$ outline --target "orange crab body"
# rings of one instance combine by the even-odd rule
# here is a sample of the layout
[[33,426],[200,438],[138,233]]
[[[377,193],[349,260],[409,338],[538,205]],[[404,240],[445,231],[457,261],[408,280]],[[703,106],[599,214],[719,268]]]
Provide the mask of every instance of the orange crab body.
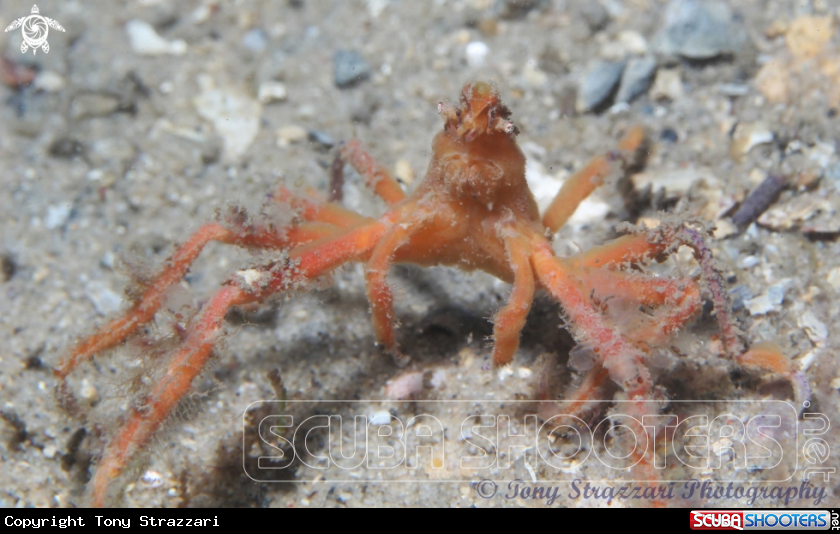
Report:
[[[455,266],[465,270],[483,270],[513,285],[509,300],[494,317],[493,365],[500,366],[512,361],[536,288],[543,288],[560,303],[576,341],[596,354],[596,361],[580,390],[569,398],[565,410],[574,412],[609,376],[630,403],[629,416],[655,415],[652,380],[644,362],[647,350],[665,343],[700,310],[700,285],[692,278],[672,279],[631,275],[621,270],[622,265],[650,261],[687,244],[701,263],[722,330],[731,354],[747,365],[761,367],[792,377],[790,365],[776,350],[744,353],[729,314],[722,278],[714,269],[700,231],[683,224],[664,225],[655,231],[640,231],[565,261],[556,257],[547,236],[561,227],[577,206],[616,166],[631,158],[645,138],[639,127],[629,131],[618,152],[597,158],[566,182],[548,211],[541,217],[525,179],[525,157],[516,142],[517,131],[494,86],[479,81],[464,87],[459,105],[439,105],[446,126],[433,140],[433,154],[425,179],[411,196],[354,141],[343,146],[339,155],[365,178],[369,187],[389,204],[389,210],[377,221],[338,206],[300,197],[280,187],[272,201],[287,203],[298,219],[287,227],[236,222],[206,224],[179,249],[132,309],[80,343],[56,367],[60,397],[71,400],[65,380],[72,371],[95,354],[118,345],[155,317],[172,285],[180,281],[208,241],[218,241],[243,247],[285,251],[282,260],[234,274],[189,324],[162,377],[148,394],[143,407],[133,409],[107,444],[91,486],[93,505],[105,505],[109,485],[151,438],[200,373],[222,334],[225,315],[231,307],[258,302],[283,291],[300,289],[347,262],[365,262],[367,291],[376,337],[400,365],[408,361],[398,348],[392,293],[386,278],[392,263]],[[616,324],[606,316],[604,304],[592,299],[596,293],[618,296],[654,311],[629,324]]]

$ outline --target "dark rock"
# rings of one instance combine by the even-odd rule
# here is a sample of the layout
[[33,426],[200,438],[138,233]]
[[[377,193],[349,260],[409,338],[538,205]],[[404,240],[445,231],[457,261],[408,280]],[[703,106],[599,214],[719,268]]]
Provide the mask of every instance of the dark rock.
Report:
[[499,0],[499,16],[504,19],[517,19],[522,18],[527,15],[530,11],[539,6],[539,4],[543,3],[543,0]]
[[605,104],[613,93],[620,80],[625,67],[625,62],[596,61],[588,70],[580,86],[577,99],[577,112],[587,112]]
[[85,146],[78,140],[68,137],[62,137],[53,141],[48,148],[48,153],[53,157],[69,159],[78,156],[83,156],[85,153]]
[[660,139],[665,142],[674,143],[678,142],[679,137],[676,131],[670,128],[665,128],[660,135]]
[[0,277],[4,283],[9,280],[13,277],[17,270],[17,265],[14,259],[11,255],[2,255],[0,258]]
[[346,50],[340,50],[334,54],[334,80],[337,87],[342,88],[346,88],[351,87],[369,78],[371,74],[371,68],[369,64],[358,52]]
[[664,26],[653,40],[653,47],[657,52],[669,55],[678,55],[689,59],[702,60],[709,59],[722,55],[736,55],[749,39],[743,20],[732,9],[727,3],[721,0],[672,0],[666,9]]
[[609,22],[609,14],[601,3],[597,1],[586,1],[579,4],[579,14],[593,33],[603,30]]
[[308,137],[310,141],[321,146],[320,147],[328,149],[333,147],[335,144],[333,137],[328,134],[328,133],[316,130],[312,130],[308,132]]
[[629,61],[621,79],[620,87],[616,96],[616,102],[631,102],[633,99],[647,91],[651,84],[657,67],[657,61],[653,56],[635,57]]

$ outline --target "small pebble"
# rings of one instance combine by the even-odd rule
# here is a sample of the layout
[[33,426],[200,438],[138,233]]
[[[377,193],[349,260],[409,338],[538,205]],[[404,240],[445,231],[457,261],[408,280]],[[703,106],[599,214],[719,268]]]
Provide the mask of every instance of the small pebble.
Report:
[[106,316],[120,310],[123,301],[121,296],[110,289],[103,282],[95,281],[90,281],[85,288],[85,294],[92,303],[98,314],[102,316]]
[[721,83],[723,84],[718,84],[717,89],[719,93],[725,96],[732,97],[746,96],[749,92],[749,87],[743,84],[729,83]]
[[239,159],[244,155],[259,133],[260,125],[261,106],[259,102],[244,94],[219,90],[214,88],[205,79],[203,91],[192,100],[199,115],[213,124],[215,130],[223,140],[225,158],[230,161]]
[[420,371],[413,371],[401,375],[388,382],[385,389],[385,394],[387,398],[395,400],[401,400],[413,398],[422,393],[424,384],[424,373]]
[[258,28],[254,28],[245,34],[242,39],[242,45],[249,50],[256,52],[261,52],[265,50],[268,44],[268,40],[263,31]]
[[814,161],[820,168],[824,168],[828,167],[835,154],[835,146],[833,140],[831,143],[821,142],[817,142],[807,152],[809,160]]
[[753,316],[766,314],[773,311],[783,303],[787,287],[791,284],[791,279],[786,279],[769,287],[765,293],[753,299],[745,300],[745,304],[750,312]]
[[491,18],[483,18],[478,23],[478,28],[482,35],[490,37],[495,36],[499,33],[499,24],[495,19]]
[[744,308],[745,301],[750,299],[754,296],[748,286],[740,284],[728,290],[731,298],[733,311],[737,311]]
[[758,122],[756,123],[745,123],[739,124],[734,133],[732,143],[730,149],[730,154],[734,161],[739,161],[755,147],[759,145],[770,143],[776,138],[774,134],[764,123]]
[[840,267],[836,267],[830,271],[827,277],[827,282],[833,287],[837,290],[840,290]]
[[126,29],[132,50],[136,53],[142,55],[154,56],[161,55],[183,55],[187,49],[186,41],[180,40],[169,41],[159,36],[153,27],[148,22],[137,20],[131,20],[126,23]]
[[541,0],[499,0],[499,16],[503,19],[520,19],[526,16],[530,11],[538,6],[541,2]]
[[327,149],[331,148],[336,144],[332,136],[325,132],[317,130],[310,130],[308,133],[308,138],[311,142],[315,143],[321,147]]
[[805,59],[813,57],[819,54],[831,39],[834,33],[831,17],[802,16],[792,22],[786,33],[786,44],[793,55],[800,59]]
[[372,18],[378,18],[387,7],[389,3],[389,0],[366,0],[367,8],[368,12]]
[[371,416],[370,423],[373,426],[382,426],[390,424],[391,416],[390,412],[386,411],[380,411],[375,413]]
[[678,133],[674,130],[670,128],[665,128],[660,135],[660,140],[670,143],[675,143],[679,141],[679,137]]
[[334,58],[334,81],[336,86],[340,88],[349,88],[369,78],[371,74],[371,68],[369,64],[358,52],[350,50],[340,50],[335,53]]
[[639,32],[625,30],[620,32],[618,36],[619,42],[623,44],[628,53],[641,56],[648,54],[648,45],[646,39]]
[[825,343],[828,338],[828,330],[825,324],[816,317],[812,311],[808,310],[801,314],[798,319],[798,326],[803,329],[814,344],[819,346]]
[[409,185],[414,182],[414,173],[409,162],[405,159],[401,159],[397,161],[395,168],[395,177],[402,183]]
[[616,102],[630,102],[638,96],[646,92],[651,85],[657,66],[657,60],[652,56],[645,56],[631,59],[628,63],[621,78],[620,86],[616,98]]
[[776,19],[766,28],[765,32],[765,36],[772,39],[782,36],[788,31],[789,27],[789,21],[786,19]]
[[780,61],[774,60],[762,66],[755,78],[755,85],[764,97],[771,103],[778,103],[787,102],[789,97],[788,72]]
[[79,396],[89,402],[95,402],[98,398],[98,390],[89,380],[85,378],[82,380],[81,385],[79,392]]
[[664,188],[666,196],[671,198],[684,196],[694,183],[704,183],[711,190],[721,187],[721,180],[713,174],[710,169],[703,167],[688,167],[670,170],[651,170],[631,175],[631,181],[636,189],[640,191],[650,186],[654,192]]
[[651,100],[658,101],[665,100],[676,101],[684,97],[684,90],[679,69],[660,69],[657,73],[652,87],[650,91],[650,96]]
[[586,112],[606,103],[621,79],[625,66],[625,62],[596,61],[589,68],[580,86],[578,94],[576,107],[578,112]]
[[528,87],[535,88],[545,87],[549,80],[548,74],[539,69],[535,61],[527,61],[522,71],[522,78]]
[[712,452],[717,456],[729,455],[731,457],[734,453],[732,446],[734,445],[731,439],[724,437],[712,443]]
[[597,1],[587,1],[579,3],[580,16],[592,32],[597,32],[605,28],[609,22],[609,13],[603,5]]
[[41,266],[33,273],[32,277],[32,281],[36,283],[40,283],[48,277],[50,273],[48,266]]
[[475,68],[484,66],[490,50],[486,44],[480,41],[473,41],[468,44],[465,51],[467,63],[470,66]]
[[66,86],[66,81],[61,75],[53,71],[46,70],[37,74],[33,82],[33,86],[37,89],[49,93],[55,93],[65,88]]
[[285,84],[278,82],[265,82],[260,85],[258,91],[258,98],[261,103],[268,104],[286,100],[288,95]]
[[289,145],[301,142],[307,138],[307,131],[302,127],[294,125],[279,128],[276,133],[277,145],[280,147],[285,147]]
[[62,227],[67,223],[72,213],[73,207],[73,203],[68,201],[53,205],[47,207],[47,213],[44,222],[45,229],[52,230]]
[[55,455],[57,452],[57,448],[52,445],[46,445],[42,450],[42,452],[43,456],[49,459],[52,459]]
[[120,102],[118,98],[112,95],[101,93],[82,93],[73,98],[70,108],[70,115],[75,120],[97,117],[107,116],[119,110],[120,106]]
[[729,4],[721,0],[671,0],[665,11],[665,26],[655,37],[653,43],[654,49],[664,54],[681,56],[691,59],[709,59],[724,54],[737,54],[749,38],[743,20],[735,14]]
[[101,266],[110,270],[114,270],[116,263],[116,256],[110,251],[106,251],[103,256],[100,260],[100,264]]
[[715,222],[716,228],[713,235],[716,239],[724,239],[728,237],[737,233],[737,227],[733,223],[726,219],[720,219]]
[[141,484],[147,488],[152,489],[157,488],[162,486],[164,482],[163,477],[161,474],[153,470],[147,470],[140,478]]

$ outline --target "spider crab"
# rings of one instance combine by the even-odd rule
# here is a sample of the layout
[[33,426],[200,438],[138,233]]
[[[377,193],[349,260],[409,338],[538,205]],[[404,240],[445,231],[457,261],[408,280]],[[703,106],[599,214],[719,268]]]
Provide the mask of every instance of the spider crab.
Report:
[[[78,343],[55,369],[61,398],[72,399],[65,382],[70,372],[96,354],[119,345],[152,320],[165,301],[168,289],[181,280],[208,241],[216,241],[252,249],[282,251],[277,260],[260,267],[239,271],[227,280],[186,328],[159,381],[136,408],[132,408],[106,446],[91,485],[93,505],[105,505],[109,482],[124,471],[128,463],[151,439],[202,370],[223,334],[225,314],[233,307],[258,302],[280,292],[307,287],[314,280],[349,262],[365,262],[367,291],[376,338],[399,364],[408,361],[397,346],[392,293],[386,280],[391,264],[445,265],[485,271],[513,285],[509,300],[494,316],[493,366],[502,366],[512,361],[536,289],[542,288],[561,304],[567,325],[578,343],[595,353],[595,364],[580,389],[566,405],[572,413],[607,379],[612,379],[633,407],[630,416],[656,415],[652,378],[644,362],[649,349],[663,344],[700,311],[703,291],[713,300],[725,350],[743,364],[794,377],[790,364],[776,347],[758,347],[746,353],[730,314],[724,282],[714,267],[702,226],[673,222],[652,230],[636,229],[623,237],[569,259],[558,258],[551,247],[551,235],[562,227],[578,206],[614,169],[629,161],[645,140],[642,128],[631,128],[615,152],[596,158],[566,182],[543,217],[525,180],[525,158],[516,141],[517,130],[494,85],[478,82],[465,85],[458,105],[438,105],[445,124],[433,141],[433,153],[426,177],[411,196],[354,140],[342,146],[339,157],[354,167],[372,190],[390,206],[378,220],[359,215],[336,204],[300,197],[281,187],[271,199],[294,209],[295,221],[287,226],[230,221],[205,224],[177,250],[130,311]],[[702,280],[661,278],[622,271],[622,266],[661,259],[683,244],[691,247],[704,273]],[[622,297],[653,311],[629,325],[609,320],[606,299],[595,296]]]

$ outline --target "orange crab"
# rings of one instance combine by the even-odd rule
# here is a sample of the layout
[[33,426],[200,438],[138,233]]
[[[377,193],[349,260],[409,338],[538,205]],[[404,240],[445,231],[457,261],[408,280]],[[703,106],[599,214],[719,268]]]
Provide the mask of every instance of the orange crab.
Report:
[[[620,150],[597,158],[566,182],[542,218],[525,179],[525,157],[516,143],[517,130],[494,85],[480,82],[465,85],[458,105],[438,105],[445,124],[433,141],[433,154],[425,179],[409,197],[396,181],[355,141],[343,146],[339,155],[365,178],[368,186],[390,206],[378,221],[352,212],[336,204],[302,198],[281,187],[272,200],[287,204],[297,217],[285,227],[236,220],[206,224],[178,249],[136,304],[124,315],[78,343],[55,369],[62,398],[70,399],[65,380],[73,370],[99,352],[118,346],[155,318],[171,286],[181,280],[208,241],[216,241],[248,248],[282,251],[281,258],[260,267],[238,271],[228,279],[184,331],[163,375],[139,406],[131,410],[107,445],[92,481],[92,502],[98,506],[105,505],[109,482],[124,471],[129,461],[148,443],[204,367],[224,332],[224,317],[232,307],[258,302],[278,293],[307,287],[310,282],[348,262],[365,262],[367,291],[376,338],[400,364],[408,361],[398,348],[391,291],[386,279],[392,263],[456,266],[468,271],[483,270],[513,285],[510,298],[494,317],[493,366],[507,365],[513,358],[536,289],[543,288],[561,304],[568,326],[577,342],[597,356],[586,381],[566,407],[571,413],[609,377],[624,393],[632,406],[630,416],[653,414],[653,383],[644,361],[649,348],[661,346],[696,315],[701,306],[702,286],[713,302],[726,351],[745,365],[765,368],[793,379],[791,366],[778,349],[763,347],[745,353],[729,311],[724,282],[712,265],[711,252],[704,242],[704,229],[684,223],[664,224],[655,230],[642,229],[571,259],[556,258],[550,236],[562,227],[578,206],[610,173],[631,159],[645,140],[641,128],[632,128],[620,144]],[[621,267],[661,259],[683,244],[692,248],[704,272],[701,283],[691,278],[672,279],[625,272]],[[624,324],[609,318],[607,298],[621,297],[650,311]]]

